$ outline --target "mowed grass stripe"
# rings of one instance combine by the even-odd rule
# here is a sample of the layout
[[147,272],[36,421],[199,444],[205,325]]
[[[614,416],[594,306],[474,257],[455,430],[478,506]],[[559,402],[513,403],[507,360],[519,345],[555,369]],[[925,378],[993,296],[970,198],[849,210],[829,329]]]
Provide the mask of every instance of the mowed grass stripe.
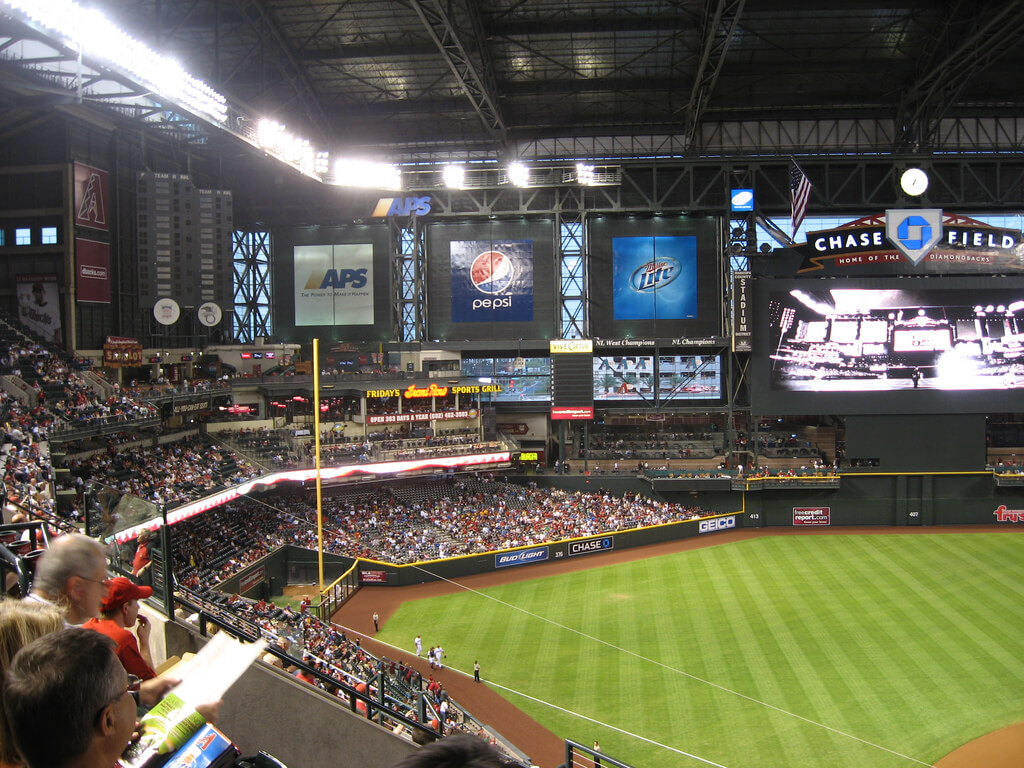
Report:
[[948,594],[945,576],[948,571],[939,569],[940,561],[933,557],[934,551],[924,554],[915,542],[896,547],[890,540],[872,554],[879,571],[880,577],[896,587],[890,606],[897,623],[902,628],[907,639],[903,641],[912,652],[912,658],[923,665],[925,659],[932,672],[926,677],[933,685],[925,693],[937,709],[943,697],[954,696],[966,702],[977,693],[977,686],[971,681],[990,674],[992,668],[978,661],[975,643],[966,643],[956,608],[963,595]]
[[[833,697],[833,690],[826,679],[834,666],[828,657],[831,643],[815,635],[800,618],[805,612],[803,603],[789,586],[790,581],[780,582],[777,577],[781,574],[806,579],[806,574],[815,572],[814,566],[803,558],[798,562],[784,550],[769,557],[764,549],[752,548],[746,556],[738,558],[739,563],[747,565],[746,572],[740,574],[740,579],[748,588],[750,603],[761,606],[767,630],[775,636],[777,645],[786,657],[787,666],[775,665],[770,670],[778,679],[777,686],[785,691],[789,686],[783,676],[789,674],[803,682],[795,696],[791,690],[787,700],[766,698],[790,712],[844,731],[850,726]],[[829,747],[836,737],[824,730],[808,724],[801,728],[788,728],[788,736],[793,745],[790,751],[800,756],[811,750],[819,752]],[[769,614],[763,606],[771,606],[773,610]]]
[[[1005,638],[1022,637],[1020,538],[995,536],[989,549],[981,540],[986,534],[946,534],[939,536],[847,536],[766,538],[487,590],[508,601],[641,654],[679,666],[686,672],[778,704],[804,705],[829,725],[930,763],[973,735],[1024,718],[1019,693],[1023,671],[1008,664],[1020,643],[1005,651]],[[499,682],[562,705],[594,706],[601,718],[730,766],[897,766],[914,764],[833,734],[626,655],[566,631],[495,604],[485,609],[475,602],[467,620],[501,624],[498,632],[464,630],[472,650],[444,638],[450,662],[468,670],[476,653]],[[636,766],[689,766],[694,761],[619,737],[592,734],[593,726],[516,701],[558,733],[584,741],[599,737],[608,754],[616,750]],[[387,625],[380,638],[407,645],[414,634],[435,619],[452,615],[429,600],[405,605]],[[987,601],[959,595],[950,563],[962,564],[969,593],[991,596]],[[607,675],[578,669],[604,665]],[[439,599],[467,603],[478,595]],[[512,653],[523,648],[530,663]]]
[[[744,642],[744,646],[750,650],[746,662],[753,677],[753,689],[741,690],[734,683],[732,687],[762,702],[766,702],[787,711],[794,710],[794,700],[802,697],[794,666],[801,661],[793,655],[798,653],[785,630],[782,619],[771,599],[757,599],[765,594],[756,588],[756,580],[762,577],[754,570],[746,570],[745,563],[757,563],[758,559],[747,548],[719,548],[723,559],[727,559],[731,576],[729,581],[730,593],[721,592],[724,613],[733,623],[735,636],[759,639],[756,643]],[[811,747],[796,720],[777,712],[766,711],[766,720],[780,746],[778,758],[785,764],[792,764]],[[756,571],[765,570],[763,563]]]
[[[829,596],[817,582],[821,566],[811,552],[786,548],[777,551],[753,547],[745,559],[758,569],[757,588],[751,589],[750,599],[761,605],[772,604],[777,618],[765,627],[776,636],[775,644],[787,650],[787,665],[777,665],[770,671],[779,678],[779,686],[790,690],[787,700],[771,702],[811,722],[791,717],[781,720],[792,745],[789,751],[799,750],[797,761],[807,754],[817,754],[820,760],[839,752],[848,756],[852,752],[860,752],[867,763],[878,765],[885,754],[842,735],[846,733],[857,734],[858,722],[850,720],[851,708],[846,707],[832,684],[836,666],[836,653],[831,634],[822,630],[820,622],[813,626],[805,622],[807,595],[813,592],[815,600],[829,600]],[[818,727],[812,723],[820,723],[827,728]],[[842,733],[830,732],[829,727]]]

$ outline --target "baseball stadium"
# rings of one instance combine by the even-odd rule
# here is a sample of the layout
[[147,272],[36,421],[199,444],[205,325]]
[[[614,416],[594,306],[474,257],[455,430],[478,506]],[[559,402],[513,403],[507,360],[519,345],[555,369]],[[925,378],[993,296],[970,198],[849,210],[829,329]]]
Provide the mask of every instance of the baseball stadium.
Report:
[[[0,401],[4,466],[0,614],[0,763],[35,768],[204,765],[219,768],[529,768],[862,768],[1010,768],[1024,761],[1024,228],[1024,6],[1015,0],[987,4],[645,0],[0,0]],[[34,657],[96,642],[92,629],[113,639],[106,679],[73,656]],[[45,698],[55,739],[43,749],[22,704],[27,692]],[[183,718],[173,738],[152,729],[170,710]],[[26,678],[49,665],[61,681]],[[142,725],[126,721],[129,691]]]

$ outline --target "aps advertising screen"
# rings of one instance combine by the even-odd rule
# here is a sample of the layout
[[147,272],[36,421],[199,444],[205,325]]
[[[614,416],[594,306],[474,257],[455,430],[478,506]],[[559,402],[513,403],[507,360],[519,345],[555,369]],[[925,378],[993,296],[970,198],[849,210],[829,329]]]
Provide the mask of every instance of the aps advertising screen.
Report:
[[349,243],[345,244],[296,246],[294,250],[294,274],[295,326],[352,325],[372,325],[374,321],[373,270],[373,248],[371,243]]
[[385,225],[349,225],[284,228],[275,232],[273,270],[275,300],[273,304],[275,333],[284,339],[300,341],[316,336],[326,340],[341,339],[354,342],[386,340],[391,337],[389,301],[392,280],[388,262],[389,233]]
[[957,277],[939,281],[925,278],[887,278],[851,280],[759,280],[755,294],[757,326],[754,366],[755,390],[765,412],[898,413],[977,413],[1016,409],[1024,395],[1024,279]]

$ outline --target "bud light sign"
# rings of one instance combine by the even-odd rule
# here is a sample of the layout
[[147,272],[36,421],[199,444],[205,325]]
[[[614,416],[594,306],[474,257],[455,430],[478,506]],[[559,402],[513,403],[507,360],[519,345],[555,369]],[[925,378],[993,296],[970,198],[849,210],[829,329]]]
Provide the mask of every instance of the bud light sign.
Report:
[[452,322],[533,321],[533,244],[531,240],[508,241],[452,241],[450,245],[452,284]]
[[613,293],[614,319],[620,320],[697,319],[697,238],[693,236],[659,236],[655,237],[625,237],[612,239],[613,259]]
[[495,567],[498,568],[522,565],[537,562],[547,561],[549,552],[547,547],[541,547],[512,552],[500,553],[495,555]]

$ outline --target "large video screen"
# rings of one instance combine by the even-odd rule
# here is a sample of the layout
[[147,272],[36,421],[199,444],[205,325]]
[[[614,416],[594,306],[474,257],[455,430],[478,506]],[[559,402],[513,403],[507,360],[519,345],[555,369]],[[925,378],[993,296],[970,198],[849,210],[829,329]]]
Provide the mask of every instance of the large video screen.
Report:
[[439,340],[499,340],[521,338],[545,339],[553,337],[558,313],[556,295],[557,282],[554,277],[553,220],[514,221],[496,221],[429,224],[426,234],[427,275],[428,337]]
[[754,379],[755,408],[764,413],[971,413],[1019,410],[1024,399],[1024,278],[946,278],[842,280],[757,280]]
[[301,341],[315,336],[325,340],[380,341],[390,339],[390,317],[391,273],[388,256],[388,230],[384,224],[364,225],[304,227],[283,229],[274,233],[274,329],[285,341]]
[[717,401],[721,399],[721,360],[719,356],[702,355],[660,355],[656,357],[650,355],[594,356],[594,399],[600,401],[632,400],[669,405],[673,403],[680,405],[692,404],[688,401]]
[[668,337],[694,337],[713,336],[721,333],[721,295],[718,265],[719,221],[713,217],[677,216],[657,216],[646,218],[594,218],[589,229],[591,258],[589,266],[591,297],[590,323],[594,335],[609,338]]
[[490,399],[496,402],[523,402],[527,401],[548,402],[551,398],[551,359],[530,357],[520,358],[462,358],[461,373],[463,377],[477,377],[481,379],[490,379],[501,387],[500,392],[490,394]]

